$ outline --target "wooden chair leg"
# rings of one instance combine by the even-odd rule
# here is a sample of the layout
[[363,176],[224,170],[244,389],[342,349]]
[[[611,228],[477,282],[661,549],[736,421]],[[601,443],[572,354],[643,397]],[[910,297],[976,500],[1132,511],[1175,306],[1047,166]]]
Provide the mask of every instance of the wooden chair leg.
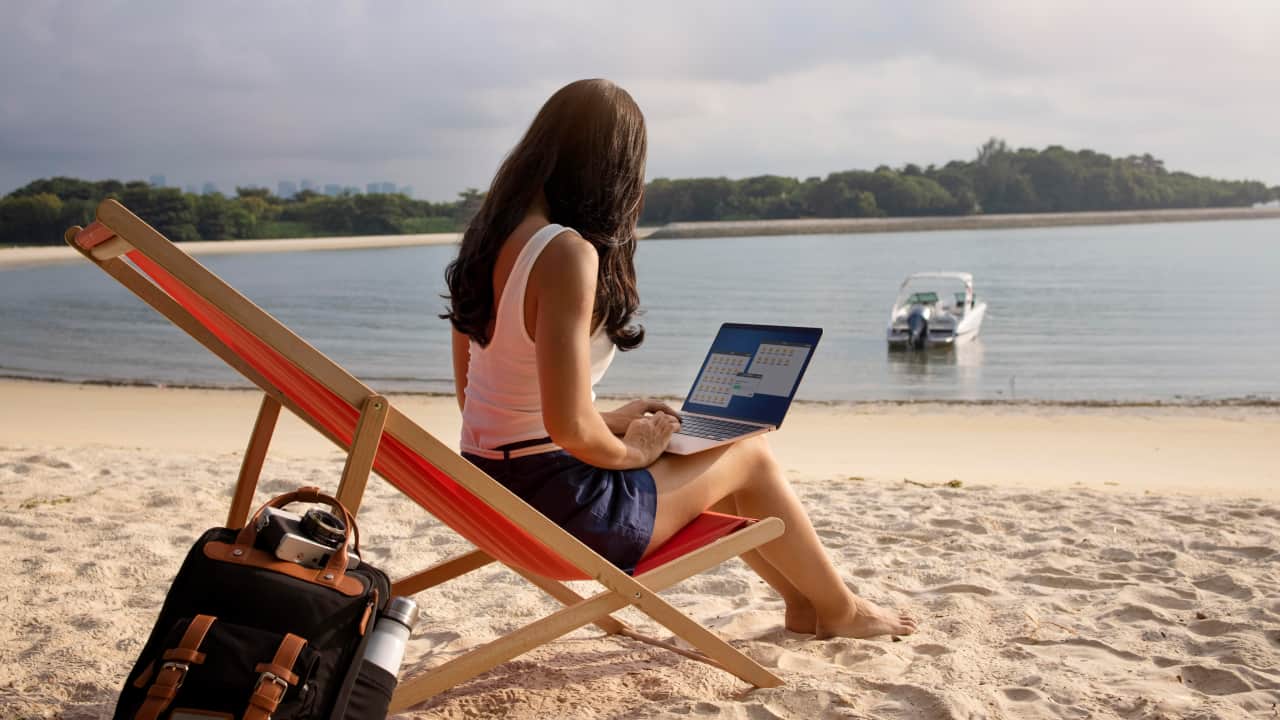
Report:
[[389,404],[382,395],[370,395],[364,402],[337,492],[337,499],[355,516],[359,508],[374,461],[386,421]]
[[[635,599],[613,591],[603,591],[417,675],[401,679],[393,695],[390,712],[399,712],[530,650],[587,624],[607,619],[613,613],[629,605],[636,604]],[[782,533],[783,523],[776,518],[769,518],[635,578],[655,593],[777,537]],[[701,633],[690,632],[670,615],[678,615],[688,623],[698,625],[679,611],[668,605],[670,612],[654,612],[651,603],[649,608],[641,607],[648,615],[703,652],[706,657],[694,657],[700,660],[712,660],[715,664],[756,687],[777,687],[781,680],[709,631],[701,629],[720,643],[706,641]]]
[[[562,583],[516,568],[511,568],[531,583],[540,588],[564,605],[569,606],[582,602],[584,598]],[[593,623],[609,635],[623,633],[630,629],[625,624],[610,616],[606,616]]]
[[281,407],[281,403],[270,395],[264,394],[250,439],[246,449],[236,487],[227,519],[227,527],[237,529],[243,527],[247,522],[262,467]]
[[426,569],[393,582],[391,591],[393,596],[410,596],[494,562],[494,558],[479,549],[441,562]]

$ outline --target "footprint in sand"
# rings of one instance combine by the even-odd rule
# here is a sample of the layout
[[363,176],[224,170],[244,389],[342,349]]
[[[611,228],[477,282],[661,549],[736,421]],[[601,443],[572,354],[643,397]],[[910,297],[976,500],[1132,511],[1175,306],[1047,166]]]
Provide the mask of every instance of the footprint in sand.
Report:
[[996,593],[995,591],[979,585],[963,583],[956,583],[915,592],[917,595],[932,594],[970,594],[984,596],[990,596]]
[[286,479],[274,478],[262,482],[259,486],[260,491],[273,495],[281,494],[298,489],[298,483]]
[[1012,577],[1011,580],[1052,588],[1080,590],[1100,590],[1121,587],[1129,583],[1124,583],[1108,581],[1091,580],[1086,578],[1051,574],[1030,574]]
[[1190,547],[1194,550],[1222,553],[1239,556],[1251,560],[1260,560],[1268,558],[1276,554],[1277,550],[1273,548],[1264,546],[1228,546],[1205,543],[1191,543]]
[[181,503],[182,498],[178,495],[174,494],[158,493],[149,495],[146,501],[146,506],[150,508],[161,508],[177,506]]
[[1090,713],[1084,709],[1070,705],[1064,705],[1057,702],[1038,689],[1017,686],[1002,688],[1001,693],[1006,700],[1014,705],[1006,708],[1012,713],[1011,717],[1028,718],[1058,718],[1069,719],[1090,717]]
[[392,556],[393,552],[390,548],[384,547],[366,547],[362,545],[361,550],[364,560],[375,565],[382,565],[388,563]]
[[1223,526],[1224,522],[1214,519],[1198,518],[1187,515],[1176,514],[1165,515],[1164,519],[1175,523],[1187,525],[1200,525],[1217,528]]
[[1016,687],[1002,689],[1002,694],[1011,701],[1024,703],[1027,702],[1045,702],[1046,699],[1042,692],[1032,688]]
[[1204,620],[1192,623],[1187,626],[1190,631],[1199,635],[1209,637],[1217,637],[1233,633],[1244,633],[1254,631],[1257,626],[1241,623],[1234,623],[1218,620]]
[[937,657],[952,652],[951,649],[943,645],[932,643],[928,643],[913,646],[912,650],[917,654],[924,655],[930,657]]
[[[460,541],[458,537],[443,533],[429,535],[428,542],[432,547],[441,547],[451,545]],[[422,528],[425,529],[434,529],[432,528]]]
[[1241,584],[1228,574],[1223,574],[1214,576],[1191,582],[1196,587],[1217,594],[1240,600],[1248,600],[1253,598],[1255,594],[1251,588]]
[[1071,638],[1063,640],[1042,640],[1031,638],[1014,638],[1013,641],[1026,647],[1034,653],[1044,653],[1063,660],[1072,659],[1082,663],[1091,665],[1100,662],[1108,662],[1114,659],[1119,659],[1131,662],[1140,662],[1145,660],[1144,656],[1116,648],[1100,641],[1084,638]]
[[37,454],[22,458],[21,462],[33,465],[42,465],[56,469],[74,469],[75,466],[70,463],[43,455]]
[[453,631],[433,631],[435,632],[415,633],[414,640],[425,642],[428,648],[434,650],[450,644],[460,640],[462,636],[458,633]]
[[965,531],[974,534],[988,534],[988,529],[977,523],[953,519],[934,519],[929,521],[930,526],[948,529],[956,529]]
[[1119,548],[1108,547],[1099,552],[1100,559],[1117,563],[1124,563],[1137,560],[1137,555],[1130,551]]
[[1203,693],[1216,696],[1227,695],[1253,691],[1254,687],[1235,672],[1230,670],[1199,665],[1186,665],[1179,669],[1178,678],[1184,685]]
[[1176,624],[1174,620],[1144,605],[1126,604],[1121,607],[1098,616],[1100,621],[1113,620],[1123,624],[1128,624],[1136,622],[1153,622],[1165,625],[1172,625]]

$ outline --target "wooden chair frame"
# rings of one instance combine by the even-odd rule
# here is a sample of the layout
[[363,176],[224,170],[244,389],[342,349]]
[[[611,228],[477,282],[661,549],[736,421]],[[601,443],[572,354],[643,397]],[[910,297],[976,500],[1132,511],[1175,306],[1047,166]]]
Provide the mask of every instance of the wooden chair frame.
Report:
[[[585,599],[561,582],[514,567],[510,568],[563,604],[563,609],[398,683],[390,710],[398,712],[589,623],[609,634],[624,635],[721,668],[758,688],[782,685],[779,678],[657,595],[659,591],[779,537],[785,529],[780,518],[765,518],[634,578],[621,571],[417,425],[387,401],[243,296],[116,201],[107,199],[98,206],[96,218],[114,237],[87,249],[75,241],[82,228],[70,228],[64,238],[72,247],[258,386],[264,394],[248,443],[227,518],[229,528],[246,524],[262,466],[281,409],[285,407],[348,453],[336,495],[355,516],[361,501],[383,433],[388,433],[424,457],[459,484],[601,585],[603,589]],[[360,412],[353,440],[348,445],[298,406],[121,255],[138,251]],[[492,563],[495,559],[478,548],[394,582],[393,594],[410,596]],[[697,650],[689,650],[638,633],[610,615],[630,605],[637,608]]]

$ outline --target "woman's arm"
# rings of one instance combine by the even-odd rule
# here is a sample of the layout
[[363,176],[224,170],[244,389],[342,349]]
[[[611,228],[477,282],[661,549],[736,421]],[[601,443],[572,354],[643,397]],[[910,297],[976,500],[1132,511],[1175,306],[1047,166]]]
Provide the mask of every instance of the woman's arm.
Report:
[[582,461],[600,467],[618,469],[644,467],[652,463],[663,451],[677,423],[671,416],[661,413],[633,420],[623,438],[617,438],[592,402],[590,372],[590,339],[598,263],[596,251],[589,243],[572,233],[562,233],[543,250],[530,274],[528,298],[537,304],[531,313],[536,321],[529,332],[534,339],[544,424],[554,442]]
[[612,411],[605,411],[600,413],[613,434],[620,436],[624,435],[631,422],[650,413],[665,413],[675,418],[679,419],[679,412],[666,403],[651,399],[640,399],[631,401]]
[[455,328],[451,330],[452,336],[452,360],[455,383],[456,399],[461,412],[465,403],[465,394],[468,379],[467,375],[469,363],[469,337],[461,333]]

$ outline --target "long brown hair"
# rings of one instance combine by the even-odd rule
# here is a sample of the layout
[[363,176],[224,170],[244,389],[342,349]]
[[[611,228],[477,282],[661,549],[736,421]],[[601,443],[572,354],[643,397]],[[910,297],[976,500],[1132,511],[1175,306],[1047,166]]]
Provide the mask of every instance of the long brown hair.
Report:
[[444,315],[457,330],[484,346],[490,341],[488,326],[495,312],[493,272],[501,248],[541,192],[545,194],[550,222],[571,227],[597,249],[599,265],[592,327],[603,327],[617,348],[625,351],[640,345],[644,336],[643,327],[631,323],[640,306],[634,270],[635,230],[641,209],[647,140],[643,115],[629,93],[607,80],[593,79],[573,82],[557,91],[542,107],[525,134],[499,168],[479,210],[466,228],[457,258],[446,269],[449,309]]

